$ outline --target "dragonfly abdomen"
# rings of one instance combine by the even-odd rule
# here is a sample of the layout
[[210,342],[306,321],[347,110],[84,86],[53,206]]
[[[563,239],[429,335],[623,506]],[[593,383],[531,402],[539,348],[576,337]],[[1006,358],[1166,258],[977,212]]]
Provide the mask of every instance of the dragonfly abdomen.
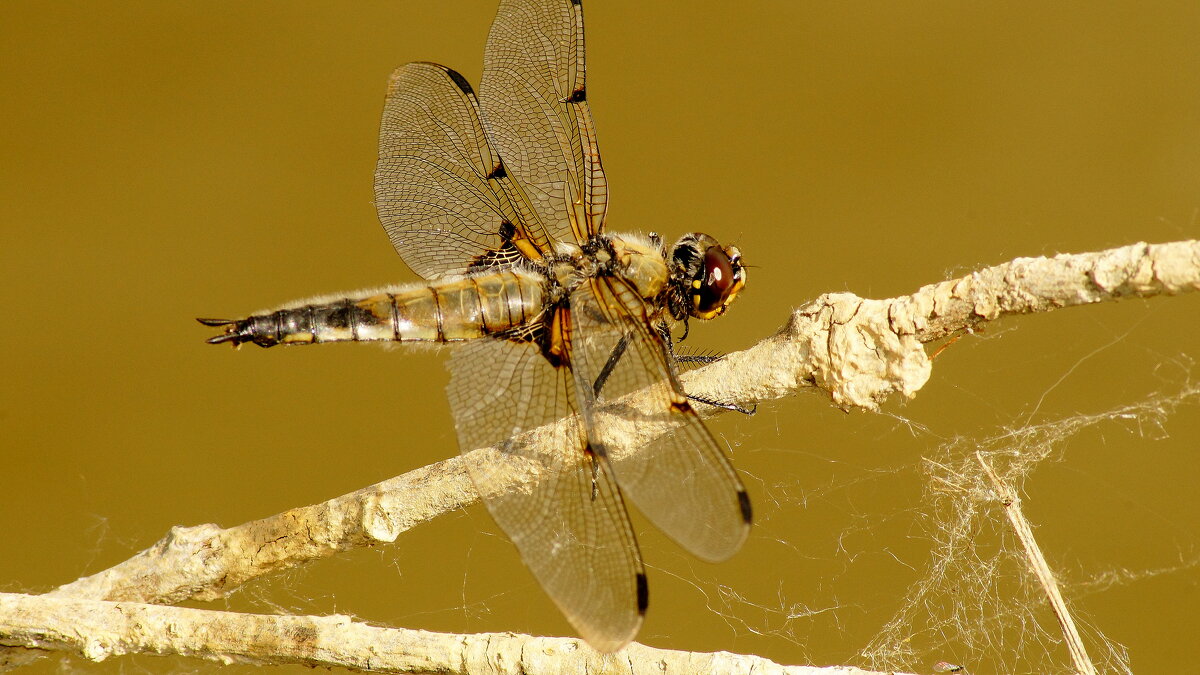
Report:
[[214,344],[230,342],[236,345],[248,342],[264,347],[283,345],[352,341],[425,342],[455,342],[501,333],[529,323],[542,309],[545,279],[537,274],[506,270],[486,274],[447,278],[428,285],[409,285],[388,289],[365,297],[306,303],[237,320],[199,319],[202,324],[224,328],[225,332],[207,341]]

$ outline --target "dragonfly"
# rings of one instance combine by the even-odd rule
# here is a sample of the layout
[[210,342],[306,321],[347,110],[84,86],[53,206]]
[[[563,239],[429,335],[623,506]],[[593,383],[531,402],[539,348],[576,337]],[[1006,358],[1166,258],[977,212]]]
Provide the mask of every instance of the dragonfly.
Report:
[[[685,235],[668,247],[657,234],[613,234],[605,229],[608,192],[586,90],[583,20],[581,0],[502,0],[488,36],[479,93],[455,70],[429,62],[408,63],[390,76],[380,134],[374,196],[379,218],[402,261],[424,280],[371,292],[303,300],[239,320],[198,319],[222,331],[207,342],[271,346],[353,341],[453,344],[447,393],[469,474],[493,518],[516,546],[525,564],[577,632],[598,651],[614,652],[635,639],[648,605],[647,577],[625,503],[628,498],[654,525],[699,559],[722,562],[738,551],[748,534],[753,514],[746,489],[690,401],[718,402],[686,394],[677,375],[674,333],[693,319],[708,320],[723,314],[747,281],[739,250],[698,232]],[[619,433],[629,429],[658,431],[639,447],[629,449]]]

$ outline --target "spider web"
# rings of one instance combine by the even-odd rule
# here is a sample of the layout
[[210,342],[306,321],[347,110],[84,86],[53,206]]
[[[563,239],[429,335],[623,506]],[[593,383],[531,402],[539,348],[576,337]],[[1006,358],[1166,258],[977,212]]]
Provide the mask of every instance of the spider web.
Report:
[[[930,541],[930,558],[919,580],[909,588],[897,611],[860,653],[861,661],[875,669],[919,669],[929,653],[955,653],[976,672],[1132,672],[1126,648],[1106,637],[1097,626],[1079,623],[1079,633],[1094,671],[1071,662],[1059,619],[1047,604],[1047,591],[1031,569],[1030,558],[1004,514],[1005,504],[997,494],[996,481],[989,477],[986,467],[990,467],[999,482],[1020,494],[1024,484],[1038,467],[1061,456],[1063,446],[1086,430],[1117,422],[1146,440],[1167,437],[1165,422],[1179,407],[1200,402],[1200,384],[1187,382],[1177,393],[1151,395],[1142,401],[1095,414],[1077,415],[1055,421],[1012,429],[983,440],[963,438],[946,441],[922,462],[927,510],[921,515],[922,529]],[[1181,554],[1178,564],[1140,571],[1122,569],[1105,571],[1063,589],[1069,610],[1071,599],[1149,577],[1200,567],[1200,554]]]
[[[736,461],[759,504],[754,557],[772,560],[770,572],[732,581],[680,557],[674,565],[668,549],[651,552],[652,579],[664,596],[687,597],[687,589],[666,589],[667,582],[691,587],[709,616],[718,617],[735,637],[734,651],[770,655],[776,662],[853,665],[880,672],[1037,673],[1133,673],[1131,662],[1169,658],[1140,649],[1132,654],[1103,630],[1121,634],[1157,613],[1135,584],[1159,577],[1184,589],[1200,568],[1200,555],[1189,516],[1175,513],[1137,486],[1142,479],[1178,494],[1179,490],[1158,482],[1162,468],[1148,471],[1155,456],[1178,458],[1169,426],[1186,426],[1200,401],[1200,387],[1187,356],[1157,357],[1163,368],[1157,390],[1101,403],[1098,412],[1064,414],[1033,424],[1025,413],[998,431],[947,438],[913,420],[890,414],[863,417],[853,434],[887,439],[866,455],[847,456],[823,419],[797,428],[787,416],[776,417],[774,435],[782,439],[809,432],[801,444],[742,444],[739,417],[717,435],[731,442]],[[1046,549],[1041,566],[1051,574],[1079,634],[1086,666],[1074,662],[1064,631],[1031,564],[1031,556],[1008,517],[1009,510],[997,490],[1015,490],[1015,509],[1028,508],[1034,542]],[[786,473],[755,471],[756,453],[787,453],[790,469]],[[1110,590],[1133,597],[1137,613],[1112,621],[1113,598],[1091,599]],[[771,425],[771,410],[744,423],[747,429]],[[1130,438],[1139,455],[1097,451],[1101,445],[1128,448]],[[1107,519],[1129,509],[1136,510],[1121,526]],[[1059,538],[1084,521],[1100,535],[1086,531]],[[1186,629],[1171,626],[1167,635],[1186,635]],[[762,466],[779,466],[777,460],[761,458]],[[899,442],[906,428],[913,444]]]

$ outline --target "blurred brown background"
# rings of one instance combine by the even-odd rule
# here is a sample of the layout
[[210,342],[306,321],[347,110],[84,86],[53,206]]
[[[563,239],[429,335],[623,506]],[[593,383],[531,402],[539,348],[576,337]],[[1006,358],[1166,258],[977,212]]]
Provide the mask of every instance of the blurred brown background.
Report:
[[[386,77],[411,59],[444,62],[477,83],[493,2],[0,3],[0,269],[4,312],[0,388],[1,591],[39,592],[114,564],[156,541],[172,525],[235,524],[348,492],[458,452],[444,397],[444,353],[390,351],[359,345],[235,352],[206,346],[195,316],[235,316],[301,297],[413,279],[388,244],[371,206],[376,137]],[[794,306],[830,290],[883,298],[1013,258],[1200,237],[1200,3],[1036,3],[657,3],[593,0],[588,4],[589,94],[611,187],[610,230],[706,231],[740,246],[752,266],[747,289],[727,318],[692,331],[693,344],[730,352],[774,332]],[[642,535],[654,601],[640,640],[658,647],[755,653],[786,663],[847,664],[881,627],[929,562],[930,536],[922,529],[920,461],[953,436],[986,437],[1026,424],[1100,412],[1185,386],[1200,355],[1200,297],[1186,296],[1071,310],[1002,322],[939,355],[930,384],[910,403],[892,402],[881,415],[840,413],[815,394],[763,405],[753,418],[728,415],[713,422],[750,487],[759,521],[746,548],[726,565],[699,564],[651,531]],[[1119,420],[1099,425],[1061,446],[1061,463],[1043,467],[1026,485],[1027,513],[1084,626],[1128,647],[1134,671],[1193,672],[1198,609],[1200,410],[1193,403],[1154,426]],[[481,507],[408,532],[396,545],[351,553],[255,583],[216,607],[259,612],[343,613],[381,624],[449,631],[570,632]],[[995,644],[995,663],[925,634],[919,669],[968,659],[975,672],[1024,668],[1015,644]],[[94,666],[76,659],[46,659],[36,667],[187,672],[217,668],[185,660],[143,657]],[[1122,570],[1134,577],[1108,588],[1091,582]],[[1040,644],[1062,664],[1062,645]]]

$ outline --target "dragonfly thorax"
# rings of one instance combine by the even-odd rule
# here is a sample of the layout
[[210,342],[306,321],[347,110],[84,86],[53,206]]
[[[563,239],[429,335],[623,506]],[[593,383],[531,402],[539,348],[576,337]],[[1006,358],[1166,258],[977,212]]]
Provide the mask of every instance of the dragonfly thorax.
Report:
[[621,235],[609,237],[614,268],[618,274],[633,285],[640,297],[648,301],[657,300],[669,285],[669,273],[663,249],[657,241],[640,235]]

